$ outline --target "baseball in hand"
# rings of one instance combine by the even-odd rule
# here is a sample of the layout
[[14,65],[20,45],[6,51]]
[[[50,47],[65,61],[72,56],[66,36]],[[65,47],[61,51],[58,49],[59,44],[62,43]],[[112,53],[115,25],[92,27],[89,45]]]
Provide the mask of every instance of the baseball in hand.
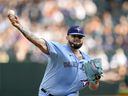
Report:
[[9,10],[8,13],[8,15],[15,15],[15,11],[13,10]]

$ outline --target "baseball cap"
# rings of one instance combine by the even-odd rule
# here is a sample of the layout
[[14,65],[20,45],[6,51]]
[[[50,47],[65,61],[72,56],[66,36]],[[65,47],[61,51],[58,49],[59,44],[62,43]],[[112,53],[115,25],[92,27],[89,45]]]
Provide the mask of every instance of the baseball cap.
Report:
[[68,30],[67,35],[83,35],[81,36],[85,37],[84,31],[82,27],[78,26],[74,25],[76,26],[71,26]]

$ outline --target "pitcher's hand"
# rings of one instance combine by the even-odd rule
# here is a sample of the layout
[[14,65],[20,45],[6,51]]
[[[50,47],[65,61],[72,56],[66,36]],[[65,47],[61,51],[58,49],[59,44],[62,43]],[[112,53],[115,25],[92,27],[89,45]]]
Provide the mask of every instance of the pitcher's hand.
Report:
[[13,10],[9,10],[8,13],[8,18],[12,24],[14,26],[19,29],[21,26],[21,25],[17,16],[16,16],[14,11]]

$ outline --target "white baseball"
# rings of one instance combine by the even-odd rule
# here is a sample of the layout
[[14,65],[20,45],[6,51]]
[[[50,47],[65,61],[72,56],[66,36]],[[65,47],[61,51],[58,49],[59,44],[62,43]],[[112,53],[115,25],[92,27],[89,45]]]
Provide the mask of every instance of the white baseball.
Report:
[[13,10],[9,10],[8,13],[8,15],[15,15],[15,11]]

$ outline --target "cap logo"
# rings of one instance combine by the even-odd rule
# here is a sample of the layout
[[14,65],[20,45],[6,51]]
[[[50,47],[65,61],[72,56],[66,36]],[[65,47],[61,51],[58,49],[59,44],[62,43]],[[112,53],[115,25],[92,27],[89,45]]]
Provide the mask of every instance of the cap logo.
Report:
[[81,29],[78,27],[76,28],[79,33]]
[[74,34],[75,35],[76,34],[84,36],[84,32],[83,28],[82,28],[79,26],[73,26],[69,28],[67,34],[70,35],[68,34],[73,35]]

